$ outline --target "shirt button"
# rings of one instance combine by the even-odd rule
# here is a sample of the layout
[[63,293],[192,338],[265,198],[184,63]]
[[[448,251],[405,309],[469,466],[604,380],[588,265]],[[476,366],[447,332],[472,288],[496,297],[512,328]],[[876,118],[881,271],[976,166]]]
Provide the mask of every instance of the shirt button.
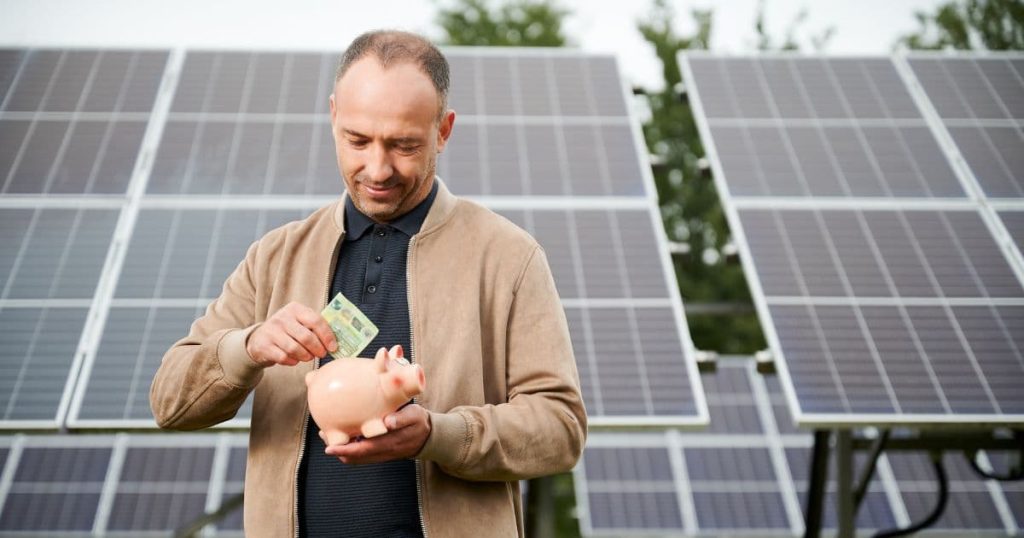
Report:
[[367,288],[367,292],[372,294],[376,292],[377,291],[377,287],[374,285],[369,285]]
[[386,234],[387,233],[383,230],[379,230],[378,229],[377,234],[380,237],[384,237]]
[[380,263],[383,261],[383,257],[381,256],[377,256],[373,259],[376,263]]

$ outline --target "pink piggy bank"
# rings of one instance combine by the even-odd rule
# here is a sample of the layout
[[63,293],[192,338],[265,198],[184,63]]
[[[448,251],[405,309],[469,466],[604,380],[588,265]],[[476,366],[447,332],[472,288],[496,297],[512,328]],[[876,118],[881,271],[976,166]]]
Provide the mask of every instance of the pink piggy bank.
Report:
[[321,430],[320,435],[328,445],[345,444],[358,435],[369,438],[381,435],[387,432],[383,419],[425,389],[425,377],[421,367],[410,363],[404,358],[401,346],[395,346],[389,351],[381,347],[373,360],[362,358],[347,358],[335,359],[323,367],[308,373],[305,378],[310,413]]

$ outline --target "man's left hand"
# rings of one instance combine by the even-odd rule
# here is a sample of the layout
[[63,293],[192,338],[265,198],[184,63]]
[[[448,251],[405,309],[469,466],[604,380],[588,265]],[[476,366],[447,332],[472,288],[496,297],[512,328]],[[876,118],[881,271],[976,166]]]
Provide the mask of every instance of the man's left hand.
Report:
[[360,439],[343,445],[328,445],[325,452],[329,455],[337,457],[345,464],[365,464],[412,458],[418,454],[426,443],[431,431],[430,415],[424,408],[416,404],[410,404],[387,416],[384,421],[389,432],[376,437]]

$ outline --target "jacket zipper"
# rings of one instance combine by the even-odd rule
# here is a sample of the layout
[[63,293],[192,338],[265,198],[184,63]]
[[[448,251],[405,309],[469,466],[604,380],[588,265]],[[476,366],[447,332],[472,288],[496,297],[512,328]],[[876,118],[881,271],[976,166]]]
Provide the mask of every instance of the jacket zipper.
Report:
[[[299,538],[300,533],[299,522],[299,486],[298,482],[301,463],[304,456],[305,444],[305,439],[307,432],[309,417],[308,402],[304,404],[304,409],[302,425],[299,444],[299,449],[298,456],[294,472],[294,509],[293,513],[294,521],[294,537]],[[343,231],[339,236],[333,251],[330,265],[325,278],[325,298],[324,305],[321,310],[325,307],[330,300],[330,291],[331,279],[337,260],[339,252],[345,233]],[[314,358],[314,369],[319,369],[320,357]]]
[[[415,236],[410,239],[407,251],[407,270],[406,274],[407,294],[407,301],[409,313],[410,348],[409,353],[410,362],[415,364],[415,356],[413,302],[413,298],[411,284],[411,265],[409,262],[416,240]],[[422,461],[416,458],[414,461],[416,480],[417,504],[422,533],[424,538],[427,538],[428,534],[425,522],[422,497],[423,493],[422,482]],[[418,397],[413,397],[413,403],[418,405]]]

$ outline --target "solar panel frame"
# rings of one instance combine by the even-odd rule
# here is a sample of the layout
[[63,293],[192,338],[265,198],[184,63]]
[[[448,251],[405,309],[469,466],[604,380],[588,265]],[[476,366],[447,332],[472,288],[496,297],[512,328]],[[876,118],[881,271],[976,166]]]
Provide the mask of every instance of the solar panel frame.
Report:
[[[715,372],[703,374],[713,412],[735,400],[751,400],[764,427],[759,432],[683,432],[673,431],[632,433],[614,432],[592,432],[582,458],[573,473],[582,536],[801,536],[804,531],[804,512],[812,441],[807,429],[791,429],[792,419],[785,407],[780,378],[759,373],[751,357],[720,357]],[[916,453],[890,452],[882,454],[858,516],[858,529],[885,529],[908,526],[919,517],[920,506],[909,506],[907,496],[934,486],[934,477],[924,458]],[[966,532],[989,536],[1013,535],[1023,528],[1012,520],[1010,498],[1020,488],[1012,483],[993,484],[967,470],[960,453],[946,455],[952,491],[971,491],[979,498],[957,500],[961,510],[979,509],[977,521],[985,521],[985,530],[975,530],[970,521],[951,512],[941,519],[941,532]],[[733,503],[736,518],[726,521],[737,528],[723,528],[720,523],[727,507],[710,505],[715,499],[723,502],[740,492],[752,492],[752,503],[768,494],[768,504],[747,506]],[[627,508],[664,523],[666,513],[682,515],[678,525],[655,528],[628,526]],[[837,485],[834,460],[826,493],[825,535],[837,525],[833,502]],[[604,506],[605,514],[591,502],[592,493],[615,493],[622,507]],[[677,504],[669,509],[657,503],[654,494],[675,496]],[[785,513],[787,526],[772,528],[768,523]],[[867,454],[858,452],[855,463],[861,469]],[[908,458],[918,464],[911,468],[901,467]],[[756,506],[764,508],[768,514],[757,515]],[[923,500],[924,507],[931,507],[930,500]],[[745,525],[761,518],[759,524]]]
[[[781,378],[789,407],[800,426],[853,427],[871,425],[908,425],[923,426],[966,425],[978,427],[1024,423],[1024,413],[1009,415],[994,413],[959,417],[953,414],[857,413],[838,413],[808,412],[802,408],[771,312],[767,293],[763,288],[750,246],[741,223],[740,209],[802,209],[818,211],[871,209],[888,210],[970,210],[978,212],[992,236],[999,238],[997,220],[979,201],[979,190],[973,177],[949,152],[952,144],[948,136],[937,128],[934,113],[929,102],[922,97],[920,88],[911,83],[913,79],[897,58],[891,62],[903,80],[922,115],[920,124],[934,132],[937,143],[950,163],[966,195],[963,199],[946,199],[940,200],[914,197],[879,200],[859,197],[839,199],[819,199],[792,196],[770,197],[735,196],[731,192],[712,131],[713,121],[705,114],[699,86],[696,82],[691,59],[717,58],[711,53],[681,51],[678,58],[695,118],[712,170],[712,175],[723,200],[723,204],[741,259],[766,338],[776,357],[775,363]],[[1019,255],[1008,252],[1004,241],[1000,246],[1018,282],[1024,282]],[[834,57],[796,55],[789,53],[766,53],[753,57],[755,61],[766,59],[789,58],[830,59]],[[789,120],[775,120],[786,125]],[[814,301],[802,301],[808,305]],[[947,304],[940,300],[936,304]]]
[[[9,452],[6,464],[0,468],[0,521],[9,522],[5,510],[13,490],[34,494],[65,489],[73,493],[85,490],[77,485],[82,480],[68,480],[58,468],[49,469],[50,474],[57,473],[56,480],[43,478],[53,485],[44,488],[19,486],[14,482],[17,474],[37,483],[41,476],[27,468],[25,454],[42,451],[60,457],[79,451],[102,451],[106,462],[103,468],[82,467],[79,471],[89,471],[87,492],[96,497],[93,510],[80,515],[90,517],[90,526],[81,530],[90,535],[117,536],[138,536],[141,528],[125,528],[125,520],[118,524],[116,508],[118,500],[138,496],[166,496],[171,502],[164,504],[144,504],[128,513],[138,524],[149,525],[157,518],[177,510],[175,501],[187,497],[201,497],[202,505],[193,504],[191,513],[179,513],[180,520],[168,520],[148,531],[172,531],[184,524],[188,519],[219,508],[229,477],[229,463],[238,464],[237,456],[241,456],[243,470],[247,439],[245,434],[221,432],[217,434],[81,434],[71,437],[64,435],[0,436],[0,448]],[[179,459],[159,457],[138,461],[132,456],[154,451],[165,451]],[[216,536],[240,536],[240,530],[217,530]],[[58,530],[43,523],[40,529],[50,535]]]

